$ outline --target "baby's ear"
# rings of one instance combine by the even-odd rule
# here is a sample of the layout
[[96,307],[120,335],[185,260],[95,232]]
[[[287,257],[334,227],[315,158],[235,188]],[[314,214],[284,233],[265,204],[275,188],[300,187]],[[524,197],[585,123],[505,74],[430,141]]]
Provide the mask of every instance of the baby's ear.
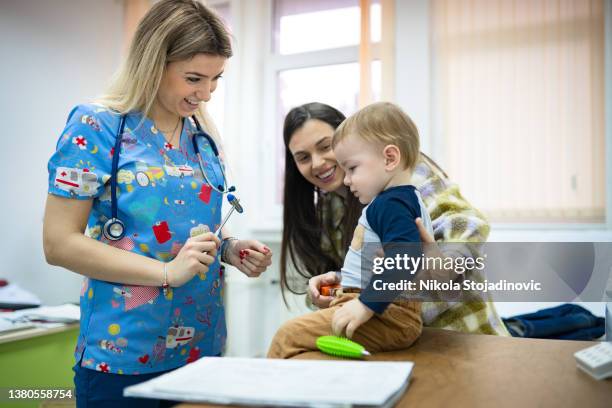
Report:
[[385,146],[383,150],[383,154],[385,161],[385,166],[386,170],[391,171],[395,169],[396,167],[400,165],[401,161],[401,153],[399,149],[396,145],[390,144]]

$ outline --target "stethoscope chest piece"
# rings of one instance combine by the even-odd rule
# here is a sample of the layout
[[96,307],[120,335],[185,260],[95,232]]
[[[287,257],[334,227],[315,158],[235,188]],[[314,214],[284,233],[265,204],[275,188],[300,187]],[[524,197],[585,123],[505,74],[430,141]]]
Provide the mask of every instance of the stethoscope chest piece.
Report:
[[125,227],[124,223],[120,220],[116,218],[110,218],[104,225],[103,230],[103,234],[105,238],[111,241],[115,241],[119,240],[123,238],[125,234]]

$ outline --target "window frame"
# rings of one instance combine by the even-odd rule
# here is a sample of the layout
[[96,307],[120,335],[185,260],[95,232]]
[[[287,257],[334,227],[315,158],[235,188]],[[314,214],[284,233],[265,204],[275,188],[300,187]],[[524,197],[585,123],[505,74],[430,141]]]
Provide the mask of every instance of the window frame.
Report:
[[606,151],[605,155],[606,165],[606,172],[605,183],[607,188],[606,195],[606,226],[608,230],[612,230],[612,0],[605,0],[604,25],[605,34],[604,38],[605,60],[604,64],[605,80],[605,133]]
[[[254,236],[279,242],[282,229],[282,217],[283,205],[276,202],[276,191],[281,187],[276,175],[276,153],[275,149],[281,141],[282,125],[277,119],[278,105],[277,95],[278,91],[278,76],[281,71],[304,68],[359,62],[359,45],[283,55],[275,53],[272,36],[273,32],[273,0],[258,0],[265,3],[264,11],[265,19],[270,24],[264,24],[263,34],[267,48],[264,53],[263,64],[264,80],[263,78],[264,90],[261,113],[263,117],[263,139],[258,146],[257,156],[260,164],[258,180],[265,180],[263,190],[258,196],[257,208],[259,216],[251,229]],[[380,43],[371,43],[372,60],[380,59]]]

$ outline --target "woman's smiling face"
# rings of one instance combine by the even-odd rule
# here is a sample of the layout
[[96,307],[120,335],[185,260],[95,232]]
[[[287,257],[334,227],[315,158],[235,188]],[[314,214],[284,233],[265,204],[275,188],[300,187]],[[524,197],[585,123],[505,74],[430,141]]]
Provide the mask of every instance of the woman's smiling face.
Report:
[[157,96],[157,102],[163,110],[170,114],[185,117],[192,115],[199,107],[200,103],[209,101],[217,86],[217,82],[223,72],[227,58],[220,56],[205,54],[197,54],[191,59],[167,63]]
[[334,128],[328,124],[318,119],[309,119],[304,125],[294,132],[288,145],[299,171],[307,181],[324,191],[329,192],[334,191],[343,186],[344,173],[338,164],[334,153],[332,149],[332,140]]

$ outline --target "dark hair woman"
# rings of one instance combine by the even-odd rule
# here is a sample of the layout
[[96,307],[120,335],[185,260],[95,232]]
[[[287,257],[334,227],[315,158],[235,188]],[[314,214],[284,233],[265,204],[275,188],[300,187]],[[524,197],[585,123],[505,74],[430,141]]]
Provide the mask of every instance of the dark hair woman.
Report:
[[[338,276],[334,271],[340,270],[362,207],[358,200],[343,186],[344,172],[337,163],[331,144],[334,131],[346,117],[330,105],[314,102],[293,108],[285,117],[283,136],[286,149],[283,222],[284,226],[281,247],[281,290],[299,294],[307,292],[315,305],[319,307],[327,307],[332,298],[320,294],[318,290],[321,284],[338,283]],[[420,192],[432,220],[434,231],[433,238],[419,225],[424,242],[485,242],[489,232],[489,224],[482,214],[463,198],[456,184],[450,182],[444,171],[432,160],[422,153],[415,169],[412,182]],[[474,293],[471,302],[425,302],[422,309],[424,325],[467,332],[504,335],[508,334],[490,299],[479,293]],[[290,270],[297,274],[292,276]]]
[[[299,293],[287,280],[287,261],[290,260],[298,274],[306,279],[333,270],[339,270],[342,265],[345,251],[350,242],[351,236],[341,232],[353,230],[363,207],[355,197],[347,194],[342,182],[341,171],[335,160],[331,146],[331,138],[335,129],[344,121],[345,117],[342,113],[330,106],[319,103],[310,103],[293,109],[286,117],[283,131],[284,141],[286,146],[284,195],[285,201],[283,220],[284,224],[281,259],[281,287],[295,293]],[[308,143],[313,141],[314,152],[309,152],[295,148],[295,156],[288,147],[296,133],[298,134],[293,143],[302,138]],[[302,169],[314,162],[316,174],[304,174]],[[333,168],[331,179],[314,179]]]

